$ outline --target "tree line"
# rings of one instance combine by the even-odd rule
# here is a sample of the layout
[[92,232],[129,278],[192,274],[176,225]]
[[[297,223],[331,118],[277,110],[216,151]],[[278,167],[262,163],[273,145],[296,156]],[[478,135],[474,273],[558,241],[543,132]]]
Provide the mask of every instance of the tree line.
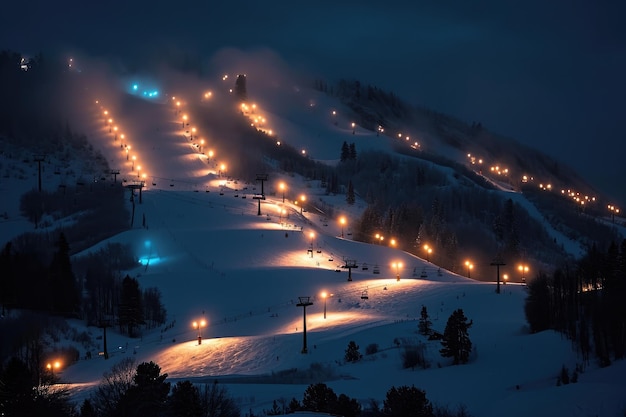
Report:
[[605,252],[593,247],[586,255],[572,266],[567,265],[557,269],[550,275],[542,272],[533,280],[528,283],[529,292],[525,305],[525,314],[531,330],[537,332],[549,329],[557,330],[574,341],[585,363],[588,363],[593,355],[601,366],[608,366],[612,361],[624,358],[626,351],[626,268],[626,240],[622,240],[621,244],[612,243]]

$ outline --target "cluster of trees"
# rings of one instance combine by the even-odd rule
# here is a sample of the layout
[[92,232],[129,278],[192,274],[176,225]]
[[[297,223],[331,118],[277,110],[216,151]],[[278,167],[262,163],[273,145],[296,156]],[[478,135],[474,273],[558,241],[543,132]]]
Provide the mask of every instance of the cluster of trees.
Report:
[[554,329],[564,334],[576,343],[584,360],[588,362],[593,353],[601,366],[608,366],[612,360],[622,359],[626,354],[626,271],[626,239],[619,245],[612,243],[606,251],[601,251],[593,247],[574,267],[568,266],[555,270],[552,275],[541,273],[528,284],[528,295],[525,305],[525,312],[531,331],[537,332],[549,329]]
[[51,385],[58,380],[54,376],[34,381],[32,370],[23,362],[14,357],[6,366],[0,367],[0,414],[7,416],[38,416],[73,417],[154,416],[172,417],[177,416],[201,417],[205,416],[228,417],[239,417],[241,413],[237,404],[225,388],[216,382],[199,387],[188,381],[180,381],[173,385],[166,381],[168,374],[162,374],[159,366],[153,362],[145,362],[136,366],[132,358],[126,358],[114,366],[111,371],[106,373],[94,393],[77,408],[71,403],[68,391],[62,387]]

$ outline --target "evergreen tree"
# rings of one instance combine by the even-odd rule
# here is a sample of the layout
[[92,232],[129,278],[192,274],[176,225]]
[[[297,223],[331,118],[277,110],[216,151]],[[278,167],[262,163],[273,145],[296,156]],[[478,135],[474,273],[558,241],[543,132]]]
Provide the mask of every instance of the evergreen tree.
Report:
[[296,398],[292,398],[288,405],[287,410],[288,413],[294,413],[295,411],[299,411],[302,410],[302,406],[298,400]]
[[235,87],[235,92],[237,96],[240,100],[245,101],[247,100],[247,96],[246,75],[244,74],[239,74],[236,80]]
[[49,268],[50,284],[50,292],[49,297],[52,304],[52,311],[57,313],[68,314],[76,314],[79,309],[79,294],[75,277],[72,271],[72,267],[69,252],[69,245],[63,232],[61,232],[56,244],[57,250],[53,256],[51,264]]
[[349,146],[349,153],[348,155],[349,159],[355,161],[357,158],[357,153],[355,143],[351,143]]
[[333,413],[345,417],[356,417],[360,415],[361,411],[361,407],[359,403],[355,398],[351,398],[344,394],[340,394],[337,399],[337,403]]
[[468,322],[462,309],[457,309],[452,313],[447,322],[441,342],[442,346],[440,353],[445,357],[452,357],[455,365],[462,363],[467,363],[472,348],[472,344],[469,338],[468,331],[473,322]]
[[550,328],[551,306],[549,284],[549,278],[543,273],[528,283],[527,287],[528,291],[528,295],[525,301],[524,309],[527,321],[529,324],[531,332],[536,333]]
[[203,414],[200,393],[197,387],[193,385],[189,380],[177,382],[172,388],[172,392],[167,401],[168,415],[179,417],[201,417]]
[[360,360],[361,359],[361,355],[359,351],[359,347],[354,341],[350,341],[347,348],[345,352],[345,356],[344,358],[346,362],[356,362]]
[[165,407],[167,398],[170,388],[170,383],[165,381],[167,374],[160,375],[160,367],[153,362],[145,363],[138,364],[136,372],[133,378],[133,383],[122,397],[118,405],[118,410],[120,415],[133,416],[158,415]]
[[419,322],[418,326],[420,334],[427,336],[431,334],[433,332],[432,331],[431,327],[432,323],[429,319],[429,317],[426,306],[422,306]]
[[413,386],[401,386],[397,388],[394,385],[387,393],[383,403],[383,415],[390,417],[433,417],[433,408],[430,402],[426,397],[425,391],[419,389]]
[[122,286],[119,309],[119,321],[120,329],[126,332],[129,336],[134,336],[136,331],[141,323],[143,322],[143,309],[141,305],[141,293],[139,289],[139,284],[137,280],[127,275],[122,282]]
[[352,205],[354,205],[355,201],[355,194],[353,184],[351,180],[350,180],[348,184],[348,188],[347,192],[346,199],[347,204]]
[[309,411],[329,413],[333,413],[337,405],[337,397],[334,391],[325,384],[323,383],[316,383],[308,386],[304,393],[302,404],[302,409]]
[[345,141],[344,141],[341,148],[340,161],[343,162],[347,161],[350,157],[350,149],[348,143]]

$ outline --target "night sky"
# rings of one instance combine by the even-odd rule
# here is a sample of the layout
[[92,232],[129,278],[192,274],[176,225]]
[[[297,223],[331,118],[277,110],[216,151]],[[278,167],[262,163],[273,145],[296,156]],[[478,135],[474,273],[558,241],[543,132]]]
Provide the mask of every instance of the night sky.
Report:
[[262,48],[273,50],[293,68],[302,68],[325,79],[352,78],[390,90],[410,102],[445,112],[469,122],[479,121],[487,128],[538,148],[573,167],[595,185],[617,199],[617,204],[626,205],[626,163],[626,134],[621,122],[626,115],[626,1],[458,1],[319,1],[315,2],[181,1],[109,1],[11,1],[0,14],[0,48],[34,54],[41,51],[64,51],[96,57],[118,58],[123,62],[141,57],[146,51],[177,50],[198,53],[207,59],[226,46],[252,52]]

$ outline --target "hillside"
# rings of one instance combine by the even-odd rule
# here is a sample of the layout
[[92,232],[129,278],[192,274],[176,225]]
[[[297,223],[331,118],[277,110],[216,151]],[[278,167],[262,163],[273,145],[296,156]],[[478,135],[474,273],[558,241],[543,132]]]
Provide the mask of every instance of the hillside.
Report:
[[[497,295],[494,268],[477,260],[470,274],[462,265],[453,272],[439,264],[439,245],[433,254],[405,243],[411,239],[387,233],[395,230],[392,225],[380,225],[385,238],[375,242],[361,221],[372,204],[359,184],[387,179],[388,196],[403,196],[402,170],[418,159],[424,182],[417,189],[432,206],[433,197],[464,196],[463,208],[474,205],[478,214],[488,208],[466,197],[473,194],[500,209],[508,195],[544,230],[552,256],[581,255],[580,241],[549,226],[545,216],[516,189],[507,188],[506,182],[481,176],[466,161],[452,159],[453,152],[410,155],[398,150],[396,138],[354,124],[348,107],[323,92],[291,85],[256,88],[253,73],[248,75],[248,108],[232,97],[233,75],[198,86],[167,80],[168,89],[154,99],[113,86],[103,80],[88,79],[89,89],[73,103],[72,128],[85,133],[96,154],[102,154],[109,168],[79,167],[79,157],[55,174],[54,151],[46,158],[43,185],[50,191],[74,185],[74,195],[89,195],[89,187],[125,187],[123,219],[127,229],[83,250],[73,249],[74,263],[110,243],[124,243],[138,263],[117,273],[117,281],[128,273],[144,288],[158,288],[167,311],[167,321],[152,329],[142,329],[139,337],[124,336],[116,326],[108,330],[109,361],[102,358],[102,330],[74,319],[71,326],[90,335],[94,345],[80,350],[81,359],[58,373],[68,385],[76,402],[89,396],[105,371],[124,357],[157,362],[172,381],[190,379],[198,383],[221,381],[236,398],[241,408],[258,414],[271,407],[273,400],[299,398],[308,384],[320,381],[368,406],[372,398],[380,404],[391,385],[415,385],[425,390],[432,402],[453,408],[463,403],[473,416],[511,415],[613,415],[623,412],[623,359],[604,369],[582,359],[569,341],[553,331],[530,334],[524,315],[525,285],[503,282]],[[468,364],[456,366],[439,354],[440,344],[416,333],[420,307],[427,306],[435,330],[442,332],[451,313],[460,307],[473,322],[470,333],[474,348]],[[9,167],[3,182],[9,220],[0,224],[3,238],[10,239],[22,231],[33,227],[19,216],[18,193],[36,184],[35,165],[27,156],[2,155]],[[402,369],[402,352],[419,345],[429,365],[424,369]],[[363,354],[369,345],[378,344],[378,351],[351,365],[343,361],[345,349],[351,339],[358,343]],[[582,370],[577,383],[557,387],[556,379],[562,368]],[[303,355],[302,310],[299,297],[312,297],[307,313],[308,351]],[[342,143],[354,143],[363,160],[341,164]],[[469,251],[492,232],[477,221],[473,242],[459,246]],[[71,219],[51,216],[40,231],[51,233]],[[354,205],[346,202],[349,177],[353,178],[357,190]],[[500,272],[521,282],[514,261]],[[198,332],[190,323],[204,317],[209,324]],[[55,351],[68,341],[59,340],[49,346]],[[375,161],[376,177],[364,164]],[[268,174],[263,184],[255,178],[260,174]],[[357,263],[349,273],[342,265]],[[536,264],[527,278],[543,265]],[[490,213],[484,223],[493,223]],[[80,186],[81,178],[92,179]]]

